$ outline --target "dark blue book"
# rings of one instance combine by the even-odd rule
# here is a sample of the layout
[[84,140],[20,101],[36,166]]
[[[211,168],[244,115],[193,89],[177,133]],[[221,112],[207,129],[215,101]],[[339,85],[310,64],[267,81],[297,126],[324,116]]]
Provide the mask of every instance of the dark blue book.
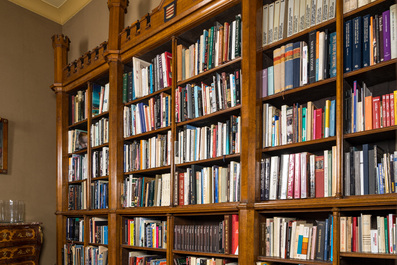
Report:
[[322,260],[324,259],[324,255],[325,235],[325,228],[326,226],[325,221],[317,221],[316,219],[317,229],[317,235],[315,257],[316,260]]
[[316,80],[316,37],[316,31],[311,31],[309,34],[309,72],[308,70],[309,76],[309,83],[314,83]]
[[352,62],[353,70],[361,69],[362,65],[362,55],[361,57],[362,49],[362,19],[361,17],[357,17],[353,19],[353,45],[352,58]]
[[149,82],[150,94],[154,92],[153,74],[153,64],[150,64],[149,67]]
[[293,45],[293,71],[294,69],[293,76],[293,88],[296,88],[300,86],[300,65],[301,57],[300,50],[301,42],[295,42]]
[[366,67],[370,65],[370,14],[363,16],[362,23],[362,34],[363,32],[362,38],[363,42],[362,43],[362,67]]
[[325,225],[324,242],[324,250],[323,259],[324,261],[328,261],[329,242],[329,221],[328,217],[325,221]]
[[337,54],[336,53],[336,32],[334,32],[329,35],[329,65],[330,69],[329,70],[329,76],[330,78],[335,77],[337,72],[336,67]]
[[92,114],[93,116],[99,114],[100,98],[101,89],[102,87],[100,85],[93,83],[92,88]]
[[366,195],[370,194],[369,191],[369,163],[370,156],[369,158],[369,150],[374,148],[368,144],[363,144],[363,166],[364,164],[363,177],[364,195]]
[[345,22],[344,27],[344,52],[343,56],[344,62],[344,72],[348,72],[352,71],[352,20],[349,20]]
[[324,29],[324,57],[323,66],[324,64],[323,71],[323,78],[324,80],[328,78],[329,76],[329,62],[330,58],[328,50],[329,48],[329,34],[328,29]]
[[331,101],[330,112],[330,137],[335,136],[336,134],[336,122],[335,124],[336,118],[335,120],[336,112],[336,101],[334,100]]
[[285,47],[285,90],[288,90],[293,88],[293,77],[294,73],[293,62],[293,43],[288,43]]

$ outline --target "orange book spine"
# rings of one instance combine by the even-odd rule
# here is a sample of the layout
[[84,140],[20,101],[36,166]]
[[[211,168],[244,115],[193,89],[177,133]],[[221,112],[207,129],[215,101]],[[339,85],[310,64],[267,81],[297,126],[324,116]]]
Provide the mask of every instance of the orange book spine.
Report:
[[373,107],[372,106],[372,96],[367,96],[365,99],[365,130],[372,130],[373,127],[371,126],[373,125],[372,120],[373,115],[372,114]]

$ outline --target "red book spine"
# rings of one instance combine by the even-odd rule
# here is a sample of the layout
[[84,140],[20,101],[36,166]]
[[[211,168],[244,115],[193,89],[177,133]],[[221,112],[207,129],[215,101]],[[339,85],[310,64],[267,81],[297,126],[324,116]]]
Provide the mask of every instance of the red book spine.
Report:
[[382,105],[381,103],[382,109],[382,119],[381,117],[382,124],[381,122],[382,127],[386,127],[387,125],[387,121],[386,123],[387,118],[386,113],[386,96],[384,95],[382,95]]
[[216,157],[217,155],[216,151],[217,149],[217,131],[218,125],[216,125],[214,126],[213,135],[213,156],[211,157]]
[[386,121],[386,126],[391,126],[391,120],[390,105],[390,95],[388,94],[386,94]]
[[392,124],[390,124],[391,126],[395,125],[395,117],[394,100],[394,93],[390,93],[390,121],[391,119],[390,123]]
[[324,197],[324,156],[316,156],[315,159],[315,190],[316,198],[323,197]]
[[315,116],[315,139],[321,139],[322,137],[322,118],[323,114],[322,113],[322,109],[320,108],[315,110],[316,115]]
[[[300,198],[301,193],[301,157],[300,153],[296,153],[298,154],[295,154],[295,174],[294,193],[294,198],[296,199]],[[307,165],[302,165],[302,166],[306,166]]]
[[357,217],[353,217],[353,228],[352,226],[353,233],[352,231],[353,237],[352,241],[353,243],[352,248],[352,252],[357,252],[357,226],[356,228],[357,224]]
[[294,195],[294,190],[295,166],[299,166],[299,164],[295,164],[295,156],[299,154],[290,154],[289,157],[289,169],[288,180],[287,195],[287,199],[293,199]]
[[373,98],[373,129],[377,129],[380,128],[380,97],[378,96]]
[[72,107],[72,111],[71,115],[72,113],[72,119],[71,117],[72,121],[72,124],[76,122],[75,117],[75,97],[74,94],[71,98]]
[[238,255],[239,235],[239,216],[237,215],[232,215],[232,251],[231,255],[232,254]]
[[179,173],[179,205],[184,205],[184,173]]
[[175,96],[175,118],[176,122],[180,122],[179,113],[179,91],[180,87],[179,87],[174,91],[176,91]]
[[171,70],[172,62],[172,54],[166,51],[165,53],[166,65],[166,74],[168,86],[171,86],[172,82],[172,68]]

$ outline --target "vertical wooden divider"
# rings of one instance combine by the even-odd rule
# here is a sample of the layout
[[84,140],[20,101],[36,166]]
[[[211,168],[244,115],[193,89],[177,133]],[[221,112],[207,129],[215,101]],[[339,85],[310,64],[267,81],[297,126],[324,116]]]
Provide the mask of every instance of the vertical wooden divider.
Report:
[[174,238],[174,230],[173,232],[174,226],[174,216],[171,214],[167,214],[167,235],[166,233],[167,239],[167,251],[166,253],[167,265],[171,265],[174,264],[173,261],[173,254]]
[[91,196],[90,191],[91,193],[92,173],[92,155],[91,136],[92,114],[92,88],[93,86],[92,82],[88,82],[88,86],[86,92],[88,100],[87,127],[88,142],[87,145],[87,174],[88,174],[86,182],[87,189],[86,192],[87,210],[92,208],[91,207]]
[[333,265],[339,265],[340,263],[340,259],[339,255],[340,251],[340,221],[339,223],[340,217],[340,209],[338,208],[334,208],[332,209],[333,213],[333,258]]
[[56,141],[57,151],[56,149],[57,163],[56,167],[57,169],[56,175],[57,181],[56,204],[56,211],[57,215],[56,220],[57,225],[56,240],[57,255],[56,259],[58,264],[62,264],[62,250],[65,238],[64,236],[65,226],[64,218],[60,213],[67,210],[67,200],[63,200],[67,197],[67,178],[64,179],[63,176],[67,176],[68,167],[67,162],[67,154],[68,150],[67,145],[68,106],[68,96],[63,89],[62,81],[63,79],[63,69],[67,64],[67,54],[70,42],[68,38],[62,35],[54,35],[52,38],[52,43],[54,51],[54,83],[52,87],[56,94]]
[[178,183],[174,183],[175,179],[176,178],[174,178],[176,170],[175,163],[174,157],[175,158],[174,152],[176,136],[177,134],[176,130],[175,103],[175,90],[177,86],[177,80],[176,82],[177,77],[176,70],[177,72],[176,61],[176,53],[177,39],[173,36],[171,41],[172,41],[172,76],[171,99],[171,144],[171,155],[171,159],[170,163],[171,167],[170,174],[171,181],[170,182],[170,197],[171,195],[170,202],[170,207],[173,207],[174,197],[175,196],[174,189],[174,185],[177,184]]

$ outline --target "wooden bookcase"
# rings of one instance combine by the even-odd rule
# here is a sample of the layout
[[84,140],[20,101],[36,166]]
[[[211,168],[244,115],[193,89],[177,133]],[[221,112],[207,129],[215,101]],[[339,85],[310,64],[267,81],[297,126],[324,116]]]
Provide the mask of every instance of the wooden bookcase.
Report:
[[[343,107],[344,93],[355,79],[365,81],[369,87],[379,84],[384,87],[396,85],[396,59],[343,74],[343,31],[344,21],[359,15],[380,13],[395,2],[388,0],[378,0],[343,15],[343,0],[336,0],[336,17],[284,39],[262,47],[262,6],[273,1],[251,0],[176,0],[176,16],[164,23],[164,7],[175,1],[165,0],[149,14],[130,26],[124,27],[124,15],[128,8],[128,0],[109,0],[109,39],[73,62],[68,63],[67,56],[70,42],[67,36],[59,35],[52,37],[55,64],[54,83],[51,87],[56,94],[57,114],[56,128],[57,142],[57,200],[56,205],[57,227],[57,264],[63,264],[63,245],[68,242],[66,234],[66,219],[74,217],[85,221],[84,242],[76,242],[85,247],[103,245],[89,243],[89,222],[93,217],[106,218],[108,222],[108,264],[128,264],[128,251],[144,251],[157,254],[167,258],[167,264],[174,264],[174,258],[190,256],[224,258],[243,264],[255,264],[259,261],[264,261],[291,264],[349,264],[364,263],[368,260],[392,265],[397,259],[395,254],[343,253],[339,252],[340,236],[339,217],[362,213],[395,213],[397,202],[396,194],[349,196],[343,195],[344,155],[350,145],[381,142],[391,151],[395,150],[396,126],[344,135]],[[336,195],[332,197],[303,199],[260,201],[260,184],[261,158],[270,156],[308,151],[319,152],[336,145],[336,160],[338,164],[336,175]],[[305,40],[311,30],[333,29],[337,36],[337,76],[266,97],[261,96],[261,83],[258,79],[258,73],[264,68],[274,49],[291,42]],[[260,226],[265,218],[275,216],[295,217],[305,219],[326,218],[333,215],[333,261],[282,259],[260,255]],[[264,148],[262,144],[262,121],[263,103],[268,102],[280,106],[284,104],[302,103],[332,96],[336,101],[336,136],[322,139]],[[237,14],[241,14],[242,30],[241,57],[190,78],[177,82],[177,45],[181,43],[190,44],[215,22],[231,21]],[[231,161],[240,162],[240,202],[232,202],[178,206],[174,204],[175,173],[193,165],[223,165]],[[175,115],[175,89],[180,86],[209,79],[214,74],[241,68],[242,81],[240,105],[187,121],[177,123]],[[239,153],[197,161],[178,164],[174,161],[174,143],[179,131],[186,125],[203,125],[225,120],[233,114],[241,116],[241,144]],[[174,246],[175,236],[174,225],[194,224],[196,219],[208,223],[220,221],[224,215],[239,215],[239,246],[238,255],[176,250]],[[172,85],[161,90],[123,104],[123,75],[131,66],[132,56],[148,60],[165,51],[172,53]],[[162,92],[171,95],[171,126],[128,137],[123,137],[123,107],[146,101]],[[170,206],[138,207],[134,208],[122,207],[122,184],[128,174],[151,176],[164,173],[171,173]],[[169,165],[124,173],[124,144],[136,140],[148,139],[158,134],[164,134],[171,131],[170,160]],[[85,129],[89,138],[91,125],[104,116],[109,120],[109,140],[107,144],[78,151],[75,154],[87,154],[87,180],[69,182],[68,131],[72,129]],[[130,246],[125,244],[124,232],[124,220],[136,217],[145,217],[167,221],[167,247],[163,249]],[[91,184],[99,180],[92,178],[92,152],[103,147],[109,147],[109,175],[97,179],[108,181],[107,209],[91,209]],[[103,85],[109,83],[109,111],[92,117],[92,83]],[[88,105],[86,119],[75,123],[69,123],[71,96],[81,89],[86,91]],[[68,210],[69,186],[86,182],[86,210]]]

